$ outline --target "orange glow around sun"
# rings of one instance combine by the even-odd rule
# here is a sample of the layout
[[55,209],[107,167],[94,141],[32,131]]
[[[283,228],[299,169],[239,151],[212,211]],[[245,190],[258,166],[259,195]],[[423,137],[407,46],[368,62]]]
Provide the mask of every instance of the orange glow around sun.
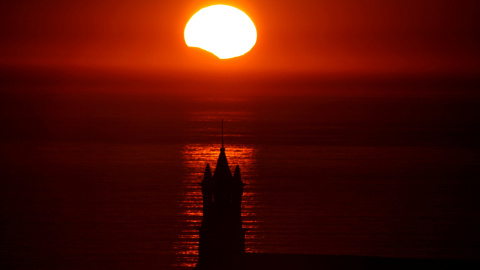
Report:
[[184,35],[186,44],[190,47],[197,47],[212,53],[221,59],[226,59],[240,56],[248,52],[256,44],[257,34],[255,26],[251,19],[242,11],[234,7],[225,5],[214,5],[202,9],[192,16],[185,28]]

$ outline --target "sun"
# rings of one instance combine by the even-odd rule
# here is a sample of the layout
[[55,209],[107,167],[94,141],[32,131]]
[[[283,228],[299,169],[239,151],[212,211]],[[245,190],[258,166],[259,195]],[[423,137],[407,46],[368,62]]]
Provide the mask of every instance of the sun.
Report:
[[257,32],[253,22],[246,13],[234,7],[226,5],[214,5],[202,9],[192,16],[185,27],[184,36],[186,44],[190,47],[197,47],[212,53],[221,59],[226,59],[240,56],[248,52],[255,45],[257,37]]

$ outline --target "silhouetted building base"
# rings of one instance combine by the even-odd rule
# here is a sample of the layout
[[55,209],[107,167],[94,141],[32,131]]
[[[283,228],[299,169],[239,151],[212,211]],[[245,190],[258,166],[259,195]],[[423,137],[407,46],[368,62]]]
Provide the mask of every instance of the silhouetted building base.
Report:
[[273,270],[293,269],[298,270],[315,270],[319,269],[324,270],[349,270],[353,269],[358,270],[379,270],[390,269],[388,270],[420,269],[424,270],[429,269],[441,270],[454,269],[480,269],[480,261],[470,260],[417,259],[409,258],[390,258],[340,255],[318,255],[296,254],[278,254],[256,253],[246,253],[241,264],[231,265],[208,264],[202,265],[197,265],[196,269],[222,270],[231,269],[258,270],[272,269]]

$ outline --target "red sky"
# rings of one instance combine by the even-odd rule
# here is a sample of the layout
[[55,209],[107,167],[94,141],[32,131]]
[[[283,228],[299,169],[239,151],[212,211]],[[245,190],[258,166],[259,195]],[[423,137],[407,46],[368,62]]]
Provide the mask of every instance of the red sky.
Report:
[[[279,0],[211,1],[105,0],[101,1],[81,0],[55,0],[33,1],[20,0],[16,1],[3,1],[0,5],[0,68],[33,69],[39,68],[62,69],[120,70],[135,73],[160,74],[190,72],[238,72],[308,74],[478,74],[480,55],[480,3],[473,0],[448,1],[444,0],[364,0],[285,1]],[[188,19],[198,10],[211,4],[228,4],[240,8],[250,16],[256,25],[258,33],[257,45],[247,54],[238,58],[227,60],[220,60],[205,52],[187,47],[184,42],[183,31]]]

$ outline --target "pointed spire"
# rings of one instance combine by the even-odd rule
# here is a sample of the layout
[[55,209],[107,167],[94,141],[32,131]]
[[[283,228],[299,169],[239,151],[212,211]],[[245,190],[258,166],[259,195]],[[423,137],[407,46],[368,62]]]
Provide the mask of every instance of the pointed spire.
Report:
[[200,183],[199,183],[202,187],[202,193],[203,195],[207,195],[212,193],[211,187],[212,175],[211,169],[208,163],[207,164],[205,169],[203,181]]
[[204,178],[203,183],[207,182],[208,181],[212,178],[212,174],[211,169],[208,163],[207,163],[204,174]]
[[243,188],[244,184],[242,181],[241,176],[240,169],[239,165],[237,165],[234,172],[232,186],[232,193],[234,202],[238,203],[238,207],[240,207],[241,201],[241,197],[243,194]]
[[239,165],[236,165],[233,176],[233,180],[235,185],[240,185],[242,188],[244,185],[241,178],[240,168]]
[[234,173],[234,178],[238,177],[240,179],[241,176],[240,171],[239,165],[236,165]]
[[211,169],[209,163],[207,163],[205,171],[205,173],[209,173],[210,174],[211,173]]
[[222,144],[221,148],[224,149],[224,139],[223,124],[223,119],[222,117],[221,124],[221,132]]

